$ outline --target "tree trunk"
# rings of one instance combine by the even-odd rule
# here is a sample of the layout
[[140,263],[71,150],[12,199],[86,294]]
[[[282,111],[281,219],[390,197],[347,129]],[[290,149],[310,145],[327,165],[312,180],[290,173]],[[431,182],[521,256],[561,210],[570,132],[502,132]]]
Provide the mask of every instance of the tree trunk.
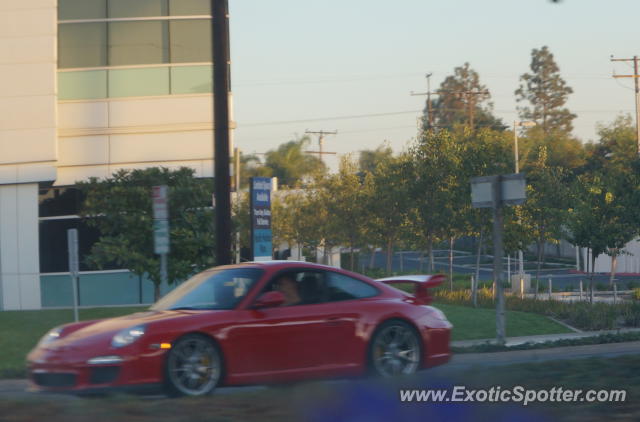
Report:
[[434,274],[434,264],[433,243],[433,236],[430,235],[428,238],[428,245],[429,265],[429,270],[430,274]]
[[450,237],[449,242],[449,272],[450,290],[453,291],[453,249],[455,237]]
[[351,271],[355,271],[354,264],[355,266],[355,254],[353,246],[351,246],[350,251],[350,269]]
[[160,285],[157,281],[155,284],[154,282],[154,301],[156,301],[157,302],[160,298]]
[[594,294],[594,278],[595,270],[594,272],[595,266],[595,262],[596,258],[592,251],[591,261],[591,265],[590,286],[590,303],[593,304]]
[[139,303],[142,304],[143,304],[143,286],[142,275],[140,275],[138,276],[139,282]]
[[536,279],[534,297],[537,298],[537,296],[539,288],[539,276],[541,268],[541,264],[544,246],[544,241],[539,239],[537,243],[537,254],[536,275]]
[[611,258],[611,270],[609,284],[611,288],[613,285],[614,280],[616,272],[617,262],[617,255],[618,251],[614,249],[612,257]]
[[479,282],[480,272],[480,262],[481,250],[483,242],[483,230],[481,230],[479,234],[478,240],[477,251],[476,263],[475,280],[476,286],[477,286]]
[[420,273],[422,273],[423,269],[423,261],[425,254],[422,250],[419,256],[418,271]]
[[375,261],[376,247],[372,247],[371,249],[371,253],[369,265],[369,269],[373,269],[375,264]]
[[393,246],[393,242],[390,238],[387,242],[386,266],[386,269],[387,275],[391,275],[392,271]]

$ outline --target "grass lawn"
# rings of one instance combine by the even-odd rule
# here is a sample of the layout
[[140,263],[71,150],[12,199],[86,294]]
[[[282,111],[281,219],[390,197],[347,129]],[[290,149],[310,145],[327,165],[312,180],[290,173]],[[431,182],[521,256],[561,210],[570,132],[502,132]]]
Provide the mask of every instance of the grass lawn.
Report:
[[[489,309],[436,303],[432,304],[443,311],[454,327],[452,334],[452,340],[464,340],[494,338],[496,334],[495,327],[495,310]],[[506,311],[506,333],[507,337],[565,333],[572,331],[542,315],[515,311]]]
[[[26,354],[32,349],[43,335],[50,329],[62,324],[73,322],[73,311],[69,309],[60,309],[56,310],[24,311],[6,311],[0,312],[0,378],[24,376],[24,362]],[[101,308],[79,309],[79,320],[87,320],[105,318],[124,315],[144,309],[145,307],[115,307],[111,308]]]

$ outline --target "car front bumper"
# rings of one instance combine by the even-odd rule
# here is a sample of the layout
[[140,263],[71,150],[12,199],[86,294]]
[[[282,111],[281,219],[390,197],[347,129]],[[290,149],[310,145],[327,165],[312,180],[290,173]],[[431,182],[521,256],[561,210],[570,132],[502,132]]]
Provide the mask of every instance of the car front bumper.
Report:
[[163,378],[164,352],[159,350],[145,354],[118,355],[122,360],[118,362],[116,358],[109,362],[93,364],[88,361],[98,356],[83,356],[79,354],[71,356],[62,352],[53,351],[42,348],[37,348],[28,355],[27,362],[28,374],[32,391],[69,392],[77,392],[100,391],[110,389],[118,389],[161,384]]

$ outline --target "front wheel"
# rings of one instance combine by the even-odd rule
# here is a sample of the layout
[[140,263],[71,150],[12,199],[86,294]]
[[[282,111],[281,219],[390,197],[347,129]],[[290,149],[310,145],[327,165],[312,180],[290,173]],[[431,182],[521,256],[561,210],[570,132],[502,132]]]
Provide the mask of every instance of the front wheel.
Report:
[[410,375],[414,373],[419,369],[421,358],[421,340],[417,332],[412,326],[405,322],[397,320],[392,320],[381,325],[375,332],[370,343],[369,358],[371,368],[375,374],[384,377],[390,377],[402,375]]
[[211,393],[218,384],[221,378],[222,368],[222,357],[217,347],[212,340],[202,335],[194,334],[188,334],[177,341],[170,350],[167,357],[165,371],[165,383],[168,394],[172,396],[201,396]]

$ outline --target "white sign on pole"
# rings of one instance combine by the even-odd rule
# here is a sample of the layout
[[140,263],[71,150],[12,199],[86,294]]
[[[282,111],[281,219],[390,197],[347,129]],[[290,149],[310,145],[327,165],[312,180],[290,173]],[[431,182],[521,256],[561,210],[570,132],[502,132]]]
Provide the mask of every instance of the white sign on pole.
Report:
[[152,196],[153,200],[153,219],[168,219],[168,203],[167,186],[153,186]]
[[[524,203],[526,199],[526,182],[524,173],[517,173],[500,176],[490,176],[476,177],[471,179],[471,186],[472,206],[475,208],[490,208],[495,206],[510,205],[519,205]],[[497,178],[500,178],[500,190],[501,204],[494,204],[495,200],[492,185]]]
[[68,256],[69,270],[72,276],[77,276],[79,271],[78,245],[78,233],[77,229],[67,229],[68,247]]
[[169,253],[170,237],[169,233],[168,210],[168,194],[167,196],[168,187],[163,185],[164,186],[154,186],[152,189],[153,211],[154,223],[154,253],[161,255]]

